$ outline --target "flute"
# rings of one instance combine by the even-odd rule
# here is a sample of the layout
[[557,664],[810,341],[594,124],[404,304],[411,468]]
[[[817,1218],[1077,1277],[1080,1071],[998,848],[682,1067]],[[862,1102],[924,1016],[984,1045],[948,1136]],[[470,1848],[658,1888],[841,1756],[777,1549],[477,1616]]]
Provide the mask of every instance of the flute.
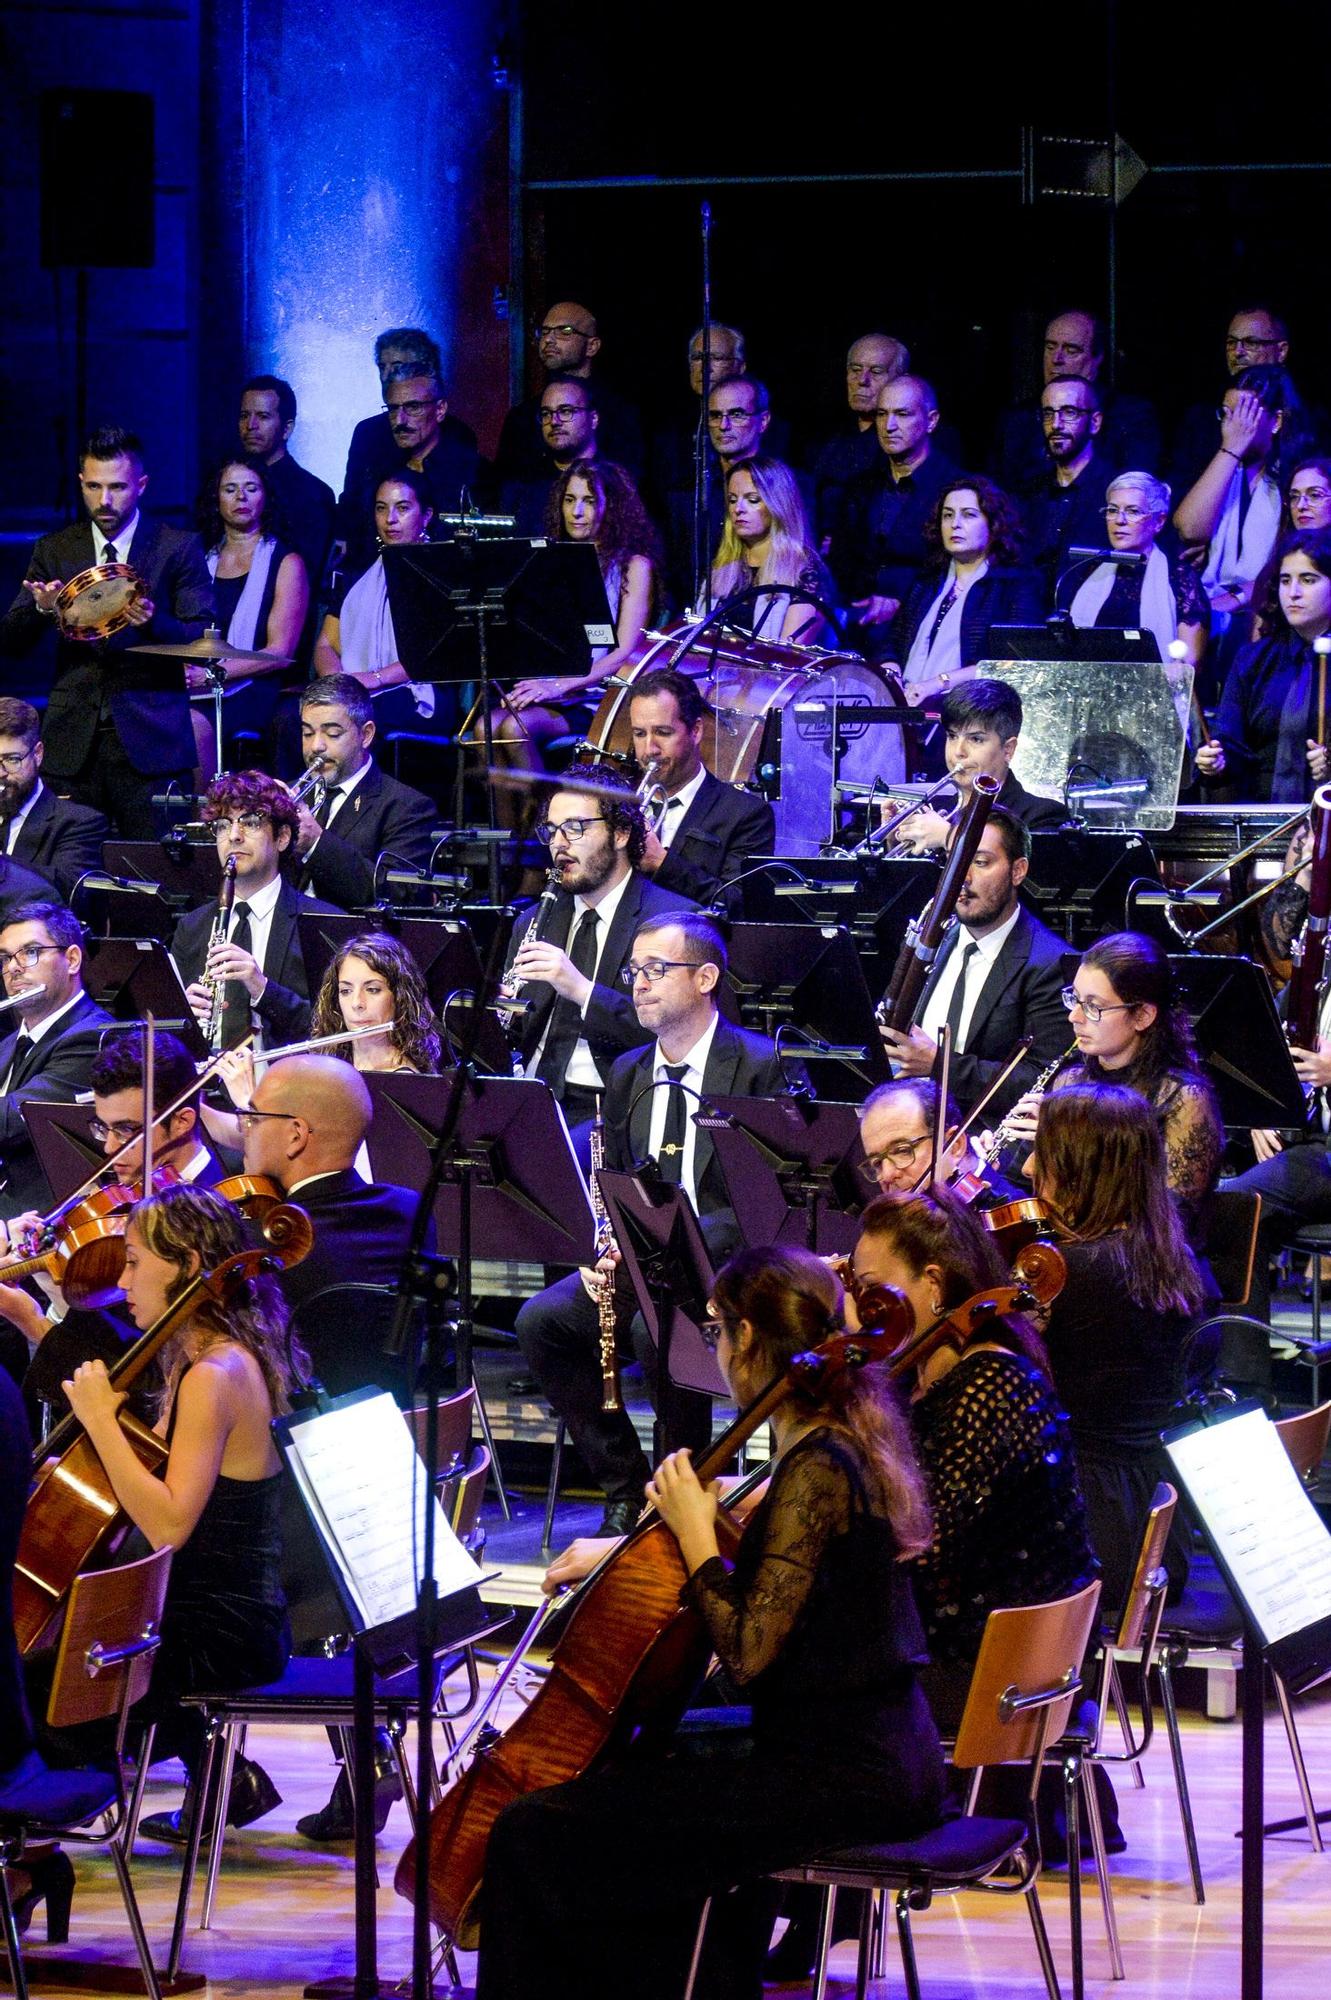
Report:
[[253,1058],[256,1066],[270,1063],[278,1059],[388,1033],[395,1024],[391,1017],[386,1022],[366,1024],[268,1050],[256,1051]]

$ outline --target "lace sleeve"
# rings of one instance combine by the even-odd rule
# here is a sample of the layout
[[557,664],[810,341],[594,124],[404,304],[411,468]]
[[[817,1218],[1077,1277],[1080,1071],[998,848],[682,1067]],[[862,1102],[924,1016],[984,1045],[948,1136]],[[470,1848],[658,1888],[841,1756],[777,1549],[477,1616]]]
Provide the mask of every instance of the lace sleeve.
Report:
[[768,1502],[745,1533],[762,1535],[755,1560],[745,1562],[740,1571],[728,1572],[718,1558],[700,1567],[686,1586],[685,1597],[705,1620],[717,1655],[737,1683],[749,1682],[775,1661],[803,1611],[827,1544],[848,1529],[854,1502],[848,1470],[833,1451],[806,1449],[782,1468]]
[[1177,1083],[1163,1107],[1168,1183],[1184,1210],[1195,1210],[1213,1188],[1218,1174],[1223,1141],[1212,1099],[1204,1087],[1195,1083]]

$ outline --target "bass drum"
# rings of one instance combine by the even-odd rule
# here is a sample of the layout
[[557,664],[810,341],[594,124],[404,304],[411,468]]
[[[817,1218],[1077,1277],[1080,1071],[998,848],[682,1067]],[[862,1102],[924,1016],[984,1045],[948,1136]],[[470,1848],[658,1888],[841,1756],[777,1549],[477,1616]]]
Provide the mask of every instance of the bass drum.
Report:
[[854,709],[901,702],[896,681],[854,655],[763,640],[747,640],[710,628],[686,625],[648,635],[607,685],[588,734],[587,749],[627,773],[636,773],[628,717],[633,685],[645,672],[668,665],[698,681],[708,707],[700,746],[704,765],[720,781],[757,789],[772,800],[776,817],[776,852],[810,857],[832,836],[833,798],[832,720],[835,710],[841,749],[835,776],[843,781],[891,786],[905,780],[906,762],[902,732],[896,726],[854,721]]
[[59,593],[55,601],[56,617],[63,636],[73,641],[94,642],[107,638],[130,624],[129,610],[144,597],[144,586],[138,574],[125,563],[93,565],[73,577]]

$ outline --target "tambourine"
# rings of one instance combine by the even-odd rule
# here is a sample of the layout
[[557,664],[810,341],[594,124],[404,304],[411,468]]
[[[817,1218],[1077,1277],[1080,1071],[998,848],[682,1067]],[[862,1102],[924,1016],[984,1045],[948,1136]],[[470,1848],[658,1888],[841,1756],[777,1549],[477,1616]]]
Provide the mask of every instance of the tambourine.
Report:
[[125,563],[97,564],[79,573],[66,584],[55,600],[55,613],[63,637],[74,641],[93,642],[105,639],[130,624],[129,610],[144,599],[146,591],[142,578]]

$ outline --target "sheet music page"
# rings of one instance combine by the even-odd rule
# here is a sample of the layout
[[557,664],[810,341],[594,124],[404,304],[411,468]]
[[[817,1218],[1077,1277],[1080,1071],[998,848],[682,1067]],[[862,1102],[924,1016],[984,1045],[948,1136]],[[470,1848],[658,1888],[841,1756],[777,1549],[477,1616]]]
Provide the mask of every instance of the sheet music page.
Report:
[[[408,1423],[387,1393],[290,1423],[293,1469],[302,1488],[314,1496],[318,1521],[368,1628],[410,1613],[416,1606],[419,1568],[423,1553],[426,1494],[425,1473]],[[435,1578],[441,1598],[479,1583],[482,1571],[454,1535],[436,1498],[429,1496],[435,1519]]]
[[1331,1616],[1331,1537],[1297,1476],[1277,1430],[1264,1413],[1255,1409],[1170,1442],[1165,1448],[1225,1560],[1240,1595],[1265,1643],[1274,1643]]

